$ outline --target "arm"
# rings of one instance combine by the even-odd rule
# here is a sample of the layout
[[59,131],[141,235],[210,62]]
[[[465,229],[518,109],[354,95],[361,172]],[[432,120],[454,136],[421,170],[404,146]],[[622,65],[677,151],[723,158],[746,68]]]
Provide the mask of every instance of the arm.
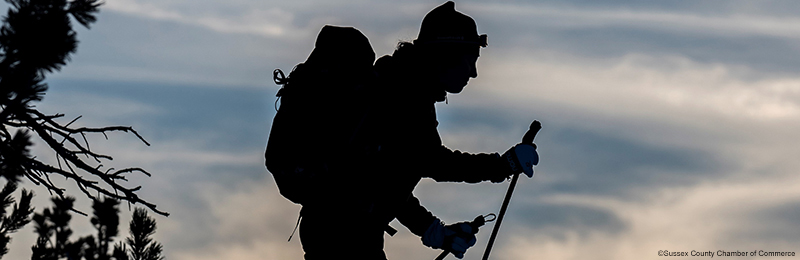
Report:
[[398,209],[396,217],[400,223],[408,228],[415,235],[422,237],[432,222],[437,219],[434,215],[421,205],[418,199],[412,195],[411,195],[407,201]]
[[440,182],[459,182],[476,183],[484,181],[502,182],[514,173],[509,170],[508,162],[497,153],[487,153],[473,154],[449,149],[443,145],[437,129],[438,123],[436,119],[435,108],[431,105],[411,105],[400,103],[389,105],[381,111],[388,111],[380,117],[386,119],[379,122],[384,124],[377,128],[377,132],[381,134],[379,139],[382,146],[383,158],[387,158],[387,165],[394,167],[403,167],[405,171],[416,174],[421,177],[428,177]]
[[456,150],[452,150],[442,145],[433,151],[429,158],[429,163],[430,167],[426,172],[426,177],[432,178],[438,182],[460,182],[477,183],[483,181],[501,182],[507,179],[512,173],[508,171],[507,162],[497,153],[486,153],[472,154]]
[[480,215],[480,224],[474,224],[471,222],[463,222],[447,225],[439,219],[434,216],[421,205],[416,197],[410,196],[399,212],[397,219],[413,233],[421,238],[423,244],[434,249],[444,249],[444,252],[451,252],[458,258],[462,258],[467,249],[475,245],[476,241],[475,235],[478,231],[478,227],[483,225],[483,217]]

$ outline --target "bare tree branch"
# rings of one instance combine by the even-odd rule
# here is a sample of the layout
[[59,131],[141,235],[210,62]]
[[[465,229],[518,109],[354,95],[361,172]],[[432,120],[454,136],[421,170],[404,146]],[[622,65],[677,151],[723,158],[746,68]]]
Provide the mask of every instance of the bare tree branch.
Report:
[[[75,21],[88,28],[96,19],[95,14],[102,3],[96,0],[56,0],[48,1],[6,0],[11,6],[2,20],[0,31],[0,122],[0,176],[11,182],[17,182],[23,176],[36,185],[42,185],[52,194],[64,197],[66,189],[58,186],[50,179],[54,176],[61,176],[72,182],[89,198],[95,200],[103,195],[133,204],[139,203],[162,215],[169,214],[156,209],[156,205],[139,197],[137,193],[142,186],[131,187],[124,185],[132,174],[152,175],[142,168],[134,167],[117,170],[111,168],[103,170],[103,161],[113,160],[112,156],[93,151],[86,135],[101,134],[108,140],[108,132],[122,132],[133,133],[143,144],[150,145],[141,135],[130,126],[86,127],[72,127],[82,116],[76,117],[65,124],[57,123],[56,119],[64,117],[64,114],[47,115],[37,110],[33,103],[41,101],[49,86],[45,82],[45,75],[59,70],[66,65],[70,55],[75,52],[78,42],[70,21]],[[30,153],[29,148],[32,144],[28,132],[32,132],[55,152],[57,167],[43,163]],[[12,136],[12,130],[17,130]]]
[[[132,128],[128,127],[83,128],[73,129],[59,125],[58,123],[49,119],[45,119],[44,123],[37,123],[36,118],[48,118],[35,110],[36,119],[28,114],[17,115],[24,121],[28,122],[27,127],[31,129],[65,161],[70,171],[66,171],[34,160],[28,162],[32,169],[36,169],[41,175],[58,174],[74,181],[83,192],[90,198],[95,198],[88,190],[92,190],[109,197],[133,203],[140,203],[159,214],[168,216],[168,213],[156,209],[156,205],[140,198],[135,192],[139,190],[141,186],[131,188],[120,185],[116,180],[124,179],[124,174],[138,172],[151,177],[150,173],[140,168],[125,168],[112,173],[104,172],[89,165],[79,158],[76,154],[88,154],[96,160],[103,159],[111,159],[111,157],[94,153],[87,148],[82,147],[69,133],[65,135],[81,152],[72,151],[66,148],[49,134],[46,130],[53,130],[58,133],[68,132],[72,134],[81,134],[89,132],[128,131],[135,133]],[[110,186],[111,190],[98,185],[98,181],[90,181],[75,173],[70,163],[80,169],[92,175],[101,179],[104,184]],[[45,187],[59,193],[62,189],[58,188],[49,181]],[[28,113],[35,111],[28,109]],[[123,195],[117,195],[119,191]],[[142,141],[144,139],[137,135]]]

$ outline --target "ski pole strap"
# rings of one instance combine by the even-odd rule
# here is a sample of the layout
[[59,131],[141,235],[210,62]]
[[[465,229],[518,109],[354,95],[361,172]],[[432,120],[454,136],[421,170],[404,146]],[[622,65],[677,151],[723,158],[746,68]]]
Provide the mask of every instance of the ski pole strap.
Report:
[[[494,213],[490,213],[486,215],[480,215],[478,216],[471,222],[469,224],[472,228],[473,235],[477,233],[479,228],[485,224],[487,222],[491,222],[497,219],[497,217]],[[436,259],[437,260],[442,260],[450,253],[452,253],[448,250],[445,250],[439,254]]]

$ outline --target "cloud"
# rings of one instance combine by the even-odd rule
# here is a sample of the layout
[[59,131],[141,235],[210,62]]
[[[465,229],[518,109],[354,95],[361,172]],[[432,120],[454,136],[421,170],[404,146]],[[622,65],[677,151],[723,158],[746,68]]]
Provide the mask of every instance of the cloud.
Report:
[[291,25],[294,19],[294,15],[280,8],[258,9],[244,9],[241,13],[233,15],[222,16],[213,13],[197,14],[191,14],[170,9],[161,5],[156,2],[152,2],[129,0],[118,0],[108,2],[104,7],[109,10],[152,19],[178,22],[207,28],[217,32],[230,33],[240,33],[251,34],[274,37],[285,37],[297,31]]
[[[447,145],[458,149],[465,145],[471,151],[501,150],[517,141],[533,118],[541,119],[546,127],[537,138],[542,159],[534,179],[517,188],[507,224],[515,226],[498,241],[497,258],[502,259],[656,259],[658,250],[686,251],[695,250],[752,250],[758,248],[788,250],[799,237],[788,228],[797,212],[790,208],[797,203],[793,186],[798,182],[795,172],[798,165],[788,154],[795,153],[798,135],[785,129],[797,129],[797,78],[728,64],[699,62],[685,57],[635,54],[614,58],[579,58],[561,53],[528,53],[494,52],[481,58],[479,75],[464,93],[450,97],[450,105],[438,107],[440,130]],[[493,208],[503,191],[483,185],[461,189],[442,184],[422,183],[417,190],[422,203],[457,219]]]
[[[647,78],[634,75],[650,71],[658,78],[684,77],[682,81],[719,91],[745,84],[759,84],[772,79],[738,79],[717,65],[657,59],[642,58],[624,66],[625,59],[608,61],[562,60],[565,64],[545,59],[520,64],[537,68],[516,67],[520,71],[536,71],[532,74],[513,73],[509,67],[489,69],[463,94],[451,97],[451,104],[439,107],[443,138],[453,148],[466,147],[473,152],[501,150],[516,143],[529,122],[527,116],[515,111],[536,111],[545,117],[546,130],[537,138],[544,158],[534,179],[520,181],[506,224],[515,228],[505,229],[495,251],[499,258],[550,257],[554,259],[585,258],[592,249],[614,249],[607,260],[654,254],[657,250],[745,245],[747,241],[714,244],[718,236],[754,231],[734,228],[753,222],[748,218],[730,218],[730,214],[749,214],[749,210],[729,212],[725,205],[762,193],[765,213],[783,220],[788,213],[768,211],[786,204],[792,205],[793,189],[764,192],[777,183],[797,183],[792,179],[783,179],[793,166],[783,161],[778,169],[767,169],[769,178],[756,182],[739,179],[770,163],[758,160],[735,164],[732,172],[714,172],[721,168],[708,158],[720,158],[724,162],[750,156],[747,148],[728,153],[726,139],[712,139],[701,145],[680,139],[700,140],[706,132],[729,128],[725,123],[706,130],[674,120],[674,113],[700,120],[732,117],[700,103],[689,113],[648,91],[632,91],[633,96],[619,97],[639,84],[647,85]],[[174,215],[160,220],[159,239],[167,245],[169,255],[180,259],[274,257],[300,258],[299,240],[286,245],[285,241],[296,219],[297,207],[280,197],[262,165],[261,155],[268,125],[270,104],[258,90],[201,88],[202,92],[187,92],[187,86],[122,84],[116,89],[74,82],[61,90],[75,93],[60,97],[85,96],[141,108],[146,119],[136,128],[154,132],[181,130],[177,134],[155,135],[153,147],[137,146],[135,139],[115,137],[92,145],[103,151],[115,151],[115,163],[142,166],[155,173],[155,177],[133,179],[145,187],[148,196]],[[476,215],[496,211],[507,185],[489,184],[471,185],[433,183],[426,181],[418,187],[416,193],[427,207],[449,223],[471,219]],[[387,251],[394,258],[435,256],[438,252],[423,248],[416,237],[407,232],[387,239]],[[630,127],[655,122],[682,130],[672,135],[653,134],[648,127]],[[535,95],[519,90],[527,77],[541,79],[542,90]],[[480,242],[468,256],[480,255],[491,226],[480,233]],[[563,184],[588,183],[603,186],[599,189],[565,189]],[[485,91],[484,76],[504,78],[490,91]],[[87,110],[84,123],[96,124],[89,119],[102,116],[103,110]],[[646,99],[651,106],[643,107],[626,103],[630,99]],[[127,108],[109,117],[137,118]],[[707,219],[716,220],[716,225],[699,230],[693,229]],[[69,102],[54,102],[52,110],[68,109]],[[645,111],[630,111],[620,116],[614,113],[626,107],[635,107]],[[688,232],[708,234],[683,241]],[[613,196],[616,190],[627,190],[630,196]],[[637,122],[641,113],[650,117],[645,123]],[[685,181],[674,181],[676,172],[686,177]],[[655,238],[650,236],[668,231],[667,237]],[[773,242],[779,244],[795,239],[787,237]],[[586,81],[570,79],[577,76],[589,77]],[[637,245],[641,243],[641,249],[615,245]],[[672,212],[679,212],[678,217],[666,217]],[[762,147],[744,143],[743,148]],[[607,91],[591,90],[602,85]],[[706,178],[688,176],[695,172]],[[603,183],[604,178],[620,183]],[[225,121],[234,114],[239,119]]]
[[233,189],[208,183],[199,195],[210,205],[209,212],[215,221],[212,225],[206,226],[206,230],[201,234],[213,237],[212,242],[202,247],[194,247],[176,252],[172,255],[178,259],[248,259],[257,258],[280,259],[297,259],[302,258],[302,253],[297,236],[290,242],[285,241],[291,233],[300,208],[280,196],[270,178],[266,178],[255,182],[241,183]]
[[[457,7],[477,19],[481,30],[493,36],[479,63],[479,73],[464,93],[450,96],[448,105],[437,104],[441,134],[448,147],[475,152],[503,151],[518,142],[532,119],[540,119],[545,126],[537,140],[543,158],[534,179],[521,179],[493,255],[500,259],[656,259],[657,250],[790,249],[796,245],[797,187],[797,141],[800,137],[800,78],[792,73],[798,63],[794,56],[798,28],[795,16],[712,5],[697,9],[646,5],[630,7],[625,2],[608,5],[510,4],[466,2]],[[116,156],[113,165],[142,166],[155,174],[152,178],[134,177],[129,183],[143,185],[143,195],[174,215],[159,220],[157,239],[165,244],[169,259],[204,259],[301,258],[300,241],[285,242],[296,220],[298,207],[280,196],[262,164],[276,89],[269,81],[269,71],[301,62],[312,48],[314,35],[324,22],[357,26],[369,36],[378,53],[390,52],[396,41],[413,39],[422,17],[435,3],[362,3],[319,4],[303,2],[132,1],[107,1],[97,25],[89,31],[80,31],[81,49],[62,73],[50,78],[51,89],[41,108],[71,116],[85,115],[79,122],[86,125],[131,124],[154,144],[148,148],[126,134],[110,135],[111,140],[92,139],[92,147]],[[449,224],[498,210],[507,184],[445,184],[424,180],[414,192],[426,206]],[[427,249],[398,223],[391,224],[401,232],[385,242],[390,259],[435,257],[439,251]],[[467,254],[467,259],[479,259],[492,225],[481,230],[478,245]],[[16,238],[12,250],[24,257],[30,243]],[[45,159],[51,153],[37,145],[35,153]]]
[[[765,168],[774,152],[752,157],[749,150],[768,148],[746,142],[733,152],[727,150],[731,142],[726,138],[700,140],[708,133],[725,132],[739,139],[752,129],[730,129],[729,118],[740,118],[692,97],[681,104],[672,103],[658,91],[675,88],[691,94],[696,87],[702,95],[726,97],[725,90],[773,85],[766,83],[792,79],[735,76],[740,69],[720,64],[707,64],[674,57],[636,56],[607,60],[583,59],[561,54],[535,54],[544,58],[525,62],[498,54],[494,59],[503,59],[502,64],[489,58],[480,77],[462,94],[451,96],[451,104],[439,107],[442,135],[450,147],[474,151],[502,151],[517,142],[530,120],[527,111],[537,111],[547,128],[537,139],[544,159],[533,180],[524,180],[517,192],[506,224],[513,226],[497,243],[497,258],[551,257],[555,259],[585,258],[590,250],[614,249],[606,260],[653,254],[658,250],[746,245],[745,241],[714,244],[721,234],[753,232],[734,228],[754,221],[747,218],[730,218],[730,214],[749,214],[749,210],[729,212],[724,207],[746,197],[762,194],[777,183],[795,183],[793,179],[784,179],[793,165],[781,160],[777,169]],[[143,121],[135,127],[168,134],[155,134],[153,147],[136,146],[134,139],[118,142],[118,138],[93,145],[104,151],[113,151],[121,165],[141,165],[157,174],[152,178],[131,180],[142,184],[159,206],[173,213],[173,217],[160,221],[159,239],[168,246],[170,256],[180,259],[254,257],[300,257],[299,241],[288,245],[284,242],[295,222],[297,207],[280,197],[260,163],[272,106],[263,92],[244,89],[195,88],[176,85],[112,84],[118,88],[103,88],[101,84],[74,82],[59,91],[75,92],[61,97],[84,96],[112,102],[92,104],[113,107],[115,102],[121,104],[120,113],[106,116]],[[424,204],[449,223],[496,211],[507,186],[494,184],[466,185],[423,182],[416,192]],[[435,256],[437,251],[425,249],[414,235],[405,233],[387,240],[387,250],[394,258]],[[765,212],[792,202],[792,191],[771,191],[763,201]],[[792,82],[787,87],[755,87],[755,93],[768,97],[776,93],[794,93]],[[758,110],[747,118],[771,124],[796,117],[790,114],[775,118],[760,118]],[[753,175],[759,168],[768,172],[766,179],[754,182],[735,178]],[[95,124],[89,119],[102,116],[103,110],[89,109],[82,123]],[[722,168],[714,160],[735,161],[750,156],[754,159]],[[484,247],[490,228],[485,228],[471,257]],[[69,102],[55,102],[52,110],[69,109]],[[664,126],[675,131],[668,135],[650,131]],[[717,220],[711,227],[695,229],[707,219]],[[768,214],[780,220],[788,213],[777,212]],[[693,232],[711,235],[681,239]],[[579,186],[583,182],[602,187],[595,189]],[[525,82],[537,82],[534,94]],[[747,111],[754,106],[738,105],[738,111]],[[795,238],[787,237],[774,243],[788,243]],[[618,190],[628,191],[627,196],[614,196]],[[135,119],[139,110],[149,119]],[[709,127],[703,120],[722,122]],[[780,99],[792,100],[792,96],[778,95]],[[664,217],[679,211],[678,217]],[[651,235],[668,233],[657,239]]]
[[[761,72],[744,67],[715,63],[704,63],[680,57],[637,54],[616,58],[579,58],[561,53],[535,52],[527,54],[512,52],[496,52],[483,56],[479,62],[479,77],[473,80],[464,93],[450,97],[450,104],[437,109],[443,138],[450,147],[472,151],[502,151],[517,142],[531,120],[539,118],[546,126],[538,140],[554,147],[565,147],[566,141],[598,135],[609,140],[628,140],[623,142],[672,151],[730,165],[734,167],[762,168],[771,166],[786,168],[790,159],[785,156],[792,148],[786,141],[799,137],[791,129],[796,129],[800,102],[796,94],[798,78]],[[552,139],[565,130],[584,132],[559,140]],[[625,158],[619,149],[609,149],[607,155],[620,159]],[[550,151],[564,156],[576,149]],[[580,151],[593,147],[587,143]]]
[[508,56],[490,60],[483,75],[494,85],[493,89],[508,97],[515,94],[517,98],[535,100],[547,100],[551,102],[568,102],[571,106],[599,108],[607,112],[653,116],[654,111],[667,118],[666,110],[684,115],[698,112],[710,115],[739,116],[761,120],[777,120],[797,117],[800,113],[800,101],[797,97],[800,79],[793,77],[766,78],[754,81],[741,76],[756,73],[745,68],[720,64],[704,64],[679,56],[654,56],[643,54],[631,54],[616,58],[592,60],[572,57],[562,54],[552,55],[541,53],[532,55],[533,59],[521,60]]
[[560,240],[568,240],[569,235],[576,234],[583,236],[588,236],[594,233],[604,233],[610,235],[623,233],[628,228],[627,223],[623,222],[616,214],[616,212],[590,205],[581,205],[577,206],[561,203],[544,203],[526,204],[524,200],[520,203],[515,202],[515,218],[510,218],[507,225],[517,227],[525,227],[539,235],[547,236],[553,239]]
[[[757,239],[766,242],[773,241],[777,243],[795,242],[799,240],[798,235],[798,222],[800,214],[800,201],[793,200],[766,203],[753,211],[736,216],[743,221],[747,221],[754,224],[745,226],[739,226],[735,229],[728,232],[730,234],[729,239],[733,240],[744,237]],[[763,200],[760,198],[750,198],[754,200]],[[783,185],[774,185],[782,188]]]
[[[259,107],[259,103],[249,105],[240,98],[225,98],[225,94],[217,94],[209,101],[207,96],[187,94],[185,87],[173,87],[139,85],[127,83],[72,81],[51,81],[51,89],[47,97],[38,107],[48,113],[63,113],[69,115],[62,123],[78,115],[84,115],[73,126],[99,127],[112,124],[133,125],[153,146],[146,146],[130,133],[108,133],[109,141],[101,134],[88,134],[87,138],[93,151],[114,156],[114,161],[104,160],[102,169],[132,167],[142,167],[154,175],[150,178],[140,174],[131,174],[123,185],[129,187],[142,186],[139,196],[158,205],[159,209],[172,213],[169,218],[158,216],[159,230],[155,238],[166,245],[168,254],[184,250],[193,251],[200,247],[216,243],[216,238],[207,234],[218,220],[211,212],[215,205],[201,197],[209,188],[210,183],[223,190],[233,190],[242,183],[263,180],[268,175],[263,165],[263,149],[265,142],[254,141],[251,135],[235,131],[228,131],[232,135],[219,135],[225,128],[240,129],[261,134],[256,138],[266,140],[267,116],[255,111],[253,106]],[[31,234],[15,237],[10,257],[23,258],[30,254],[29,247],[36,239]],[[53,178],[57,185],[68,189],[69,194],[78,197],[78,210],[90,212],[89,200],[81,193],[73,183],[57,178]],[[58,165],[51,150],[41,142],[36,142],[32,150],[39,160],[52,165]],[[40,210],[49,205],[47,201],[48,195],[41,186],[28,186],[37,192],[35,207]],[[83,235],[91,232],[93,228],[79,225],[89,220],[75,216],[76,234]],[[207,112],[205,119],[170,124],[187,115],[192,115],[197,112]],[[256,114],[253,118],[240,121],[222,120],[231,115],[244,115],[249,113]],[[241,90],[233,97],[251,97],[259,101],[260,96],[245,94],[249,90]],[[231,139],[241,138],[246,145],[236,144]],[[33,225],[20,233],[32,233]],[[123,218],[131,213],[123,210]],[[214,128],[209,131],[201,126]],[[223,141],[226,145],[214,143]],[[92,165],[96,164],[91,160],[87,160]],[[185,130],[175,126],[180,124]],[[260,130],[258,124],[264,125]]]
[[[468,10],[489,17],[502,17],[522,22],[529,22],[536,26],[545,26],[565,29],[570,28],[586,28],[627,27],[674,31],[682,33],[708,33],[731,36],[756,35],[765,35],[775,37],[797,39],[800,34],[800,19],[792,16],[779,16],[755,15],[739,12],[732,12],[724,14],[713,14],[671,10],[667,11],[648,8],[631,9],[622,7],[608,7],[590,8],[577,6],[561,7],[552,5],[532,4],[523,5],[517,4],[482,3],[471,3]],[[520,19],[525,16],[529,19]],[[516,19],[510,17],[521,17]]]
[[[154,106],[134,100],[118,97],[112,97],[90,93],[59,92],[58,90],[52,91],[52,88],[58,88],[63,87],[56,83],[51,85],[51,91],[47,92],[45,100],[38,105],[39,110],[47,114],[53,114],[60,113],[66,116],[56,122],[66,123],[78,116],[87,115],[87,117],[92,123],[94,127],[106,124],[122,123],[120,119],[129,119],[135,117],[142,117],[157,116],[166,112]],[[103,111],[98,114],[97,107],[104,107]],[[83,125],[82,121],[76,121],[75,125],[79,124]],[[65,107],[70,108],[65,111]]]
[[[634,203],[593,196],[554,195],[543,199],[559,205],[579,205],[609,210],[629,228],[620,233],[608,233],[593,229],[583,230],[587,235],[568,229],[563,232],[567,239],[557,239],[548,233],[537,229],[514,232],[507,247],[501,249],[506,259],[584,259],[588,257],[595,259],[659,259],[656,253],[660,250],[680,251],[755,250],[789,250],[800,237],[793,235],[777,238],[765,234],[777,234],[773,228],[780,229],[786,222],[768,223],[758,219],[743,220],[749,213],[758,212],[778,206],[797,205],[796,183],[800,183],[796,177],[782,179],[740,180],[724,180],[709,182],[689,188],[666,188],[650,191],[651,199]],[[767,226],[771,229],[759,232],[761,236],[743,236],[735,231],[743,229],[752,231]],[[773,189],[777,183],[782,183],[785,189]],[[533,217],[530,221],[543,221]]]
[[[513,19],[519,22],[533,22],[537,26],[549,26],[562,28],[639,27],[687,32],[707,32],[738,35],[767,35],[777,37],[797,38],[800,26],[796,26],[797,18],[790,16],[778,16],[732,8],[713,8],[696,4],[691,7],[699,11],[693,11],[689,8],[666,8],[657,5],[633,7],[627,4],[592,5],[552,3],[540,4],[464,2],[457,7],[464,12],[482,17],[503,17],[508,20],[514,17],[525,17],[525,19]],[[205,1],[154,1],[118,0],[109,2],[104,7],[110,10],[153,19],[174,21],[201,26],[220,32],[231,33],[244,33],[271,36],[286,36],[299,28],[293,27],[298,12],[312,14],[317,17],[302,16],[303,20],[326,19],[345,19],[376,18],[381,17],[385,19],[396,15],[413,16],[418,20],[435,5],[428,3],[393,3],[377,2],[366,5],[357,1],[334,4],[316,3],[312,1],[301,1],[294,3],[267,3],[255,1],[246,1],[218,6]],[[358,12],[358,17],[345,18],[347,14]],[[326,8],[338,12],[325,12],[316,8]],[[356,5],[362,6],[357,11],[347,7]]]
[[[365,32],[379,55],[391,52],[397,41],[414,39],[422,16],[434,5],[421,3],[393,3],[381,2],[366,4],[360,2],[331,4],[310,2],[278,3],[247,1],[219,5],[209,1],[145,1],[121,0],[107,2],[98,23],[91,31],[81,32],[81,48],[73,63],[66,67],[64,77],[101,78],[118,80],[171,82],[232,87],[270,85],[269,71],[278,67],[287,69],[304,60],[312,48],[315,36],[321,26],[327,23],[354,26]],[[788,72],[796,71],[798,63],[783,54],[794,51],[796,30],[790,16],[775,17],[764,13],[751,13],[729,9],[708,14],[708,10],[642,8],[634,9],[617,6],[564,6],[556,4],[525,5],[506,3],[484,3],[464,2],[458,8],[476,17],[482,32],[492,34],[492,46],[485,51],[492,52],[498,48],[549,51],[610,58],[618,58],[639,51],[704,61],[743,64],[762,69],[781,69]],[[763,110],[784,110],[784,108],[763,108]],[[743,92],[735,95],[746,96],[750,93]]]

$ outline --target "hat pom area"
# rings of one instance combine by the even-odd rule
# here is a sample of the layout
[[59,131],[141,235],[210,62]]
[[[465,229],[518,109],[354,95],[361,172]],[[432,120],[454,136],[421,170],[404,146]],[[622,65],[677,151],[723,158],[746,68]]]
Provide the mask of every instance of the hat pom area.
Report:
[[486,35],[478,35],[477,29],[477,25],[473,18],[456,10],[454,1],[448,1],[443,4],[431,10],[423,19],[417,39],[413,42],[416,44],[464,44],[477,45],[482,47],[486,47]]

